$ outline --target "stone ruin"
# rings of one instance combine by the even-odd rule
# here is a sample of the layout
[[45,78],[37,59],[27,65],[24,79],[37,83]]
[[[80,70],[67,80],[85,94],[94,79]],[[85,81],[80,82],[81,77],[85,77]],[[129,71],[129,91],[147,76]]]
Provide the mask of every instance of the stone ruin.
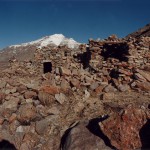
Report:
[[[139,132],[150,118],[148,105],[150,96],[150,37],[143,37],[139,39],[132,38],[124,39],[119,39],[113,35],[104,40],[94,40],[90,39],[87,45],[83,44],[76,50],[71,50],[65,46],[53,47],[48,46],[41,49],[36,49],[34,55],[34,59],[19,61],[15,59],[10,62],[10,67],[2,71],[0,78],[0,113],[0,131],[1,135],[0,137],[5,143],[9,143],[15,145],[16,149],[25,150],[33,149],[40,150],[50,149],[54,150],[59,149],[66,150],[83,147],[83,148],[91,146],[97,141],[99,146],[94,145],[91,149],[97,148],[110,149],[118,148],[123,150],[140,148],[143,146],[141,141]],[[89,122],[84,123],[80,120],[93,120],[93,118],[101,116],[91,127]],[[97,139],[92,132],[96,125],[100,138]],[[107,114],[110,118],[106,118],[101,122],[103,114]],[[85,143],[80,137],[80,132],[85,138]],[[114,132],[109,132],[112,126],[115,130]],[[77,136],[79,140],[77,144],[74,140]],[[132,127],[127,129],[128,122]],[[146,141],[145,147],[150,148]],[[128,120],[131,114],[134,114],[132,118]],[[80,122],[79,126],[74,122]],[[125,106],[131,104],[132,102],[133,106]],[[123,115],[124,120],[120,119]],[[119,120],[117,123],[112,121]],[[118,128],[114,128],[117,124]],[[130,130],[134,127],[134,131]],[[117,137],[114,140],[113,136]],[[89,139],[90,134],[92,138]],[[140,106],[134,106],[135,104]],[[68,134],[66,134],[66,129]]]
[[[79,80],[81,86],[90,86],[93,80],[89,81],[85,79],[83,81],[81,76],[78,73],[79,72],[84,70],[89,74],[89,78],[95,78],[99,85],[108,85],[110,84],[120,91],[125,91],[130,89],[130,88],[134,89],[139,88],[149,91],[149,85],[148,83],[142,88],[145,82],[149,81],[149,77],[150,55],[149,51],[150,47],[150,37],[144,37],[138,40],[134,39],[118,39],[115,35],[111,35],[108,39],[100,41],[90,40],[88,45],[81,45],[79,49],[80,50],[72,51],[65,46],[52,49],[46,48],[41,51],[40,49],[35,52],[35,58],[36,68],[39,68],[38,72],[44,71],[44,73],[49,72],[54,73],[56,76],[65,73],[68,77],[70,83],[73,77]],[[78,77],[75,75],[79,75]],[[47,72],[46,68],[48,69]]]

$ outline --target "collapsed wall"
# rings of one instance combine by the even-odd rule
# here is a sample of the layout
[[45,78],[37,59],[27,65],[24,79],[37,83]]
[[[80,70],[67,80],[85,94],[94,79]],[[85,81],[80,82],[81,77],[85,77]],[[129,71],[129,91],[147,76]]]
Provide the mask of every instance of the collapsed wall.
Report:
[[[110,36],[109,38],[103,41],[98,41],[90,40],[89,43],[89,49],[91,57],[91,59],[89,65],[90,67],[103,77],[109,77],[105,80],[107,80],[111,82],[113,78],[113,81],[116,85],[123,84],[127,84],[131,85],[137,79],[141,80],[143,79],[144,81],[148,80],[150,80],[146,78],[145,80],[141,77],[143,76],[141,75],[148,76],[148,72],[145,72],[146,68],[148,68],[150,64],[150,38],[148,37],[144,37],[138,40],[134,39],[125,40],[121,40],[114,36]],[[107,71],[107,75],[103,74],[104,69],[106,73]],[[114,82],[114,79],[118,79],[116,80]]]
[[10,62],[10,68],[3,70],[0,75],[0,101],[1,105],[0,110],[0,124],[3,128],[0,128],[1,135],[1,139],[6,140],[14,144],[17,149],[26,149],[24,148],[34,149],[51,147],[53,149],[58,149],[60,140],[64,132],[69,125],[74,122],[84,118],[91,118],[102,115],[105,112],[104,103],[109,102],[113,103],[116,99],[122,101],[123,101],[122,92],[126,96],[130,95],[131,91],[136,91],[138,92],[133,92],[134,96],[131,101],[137,102],[137,97],[143,94],[137,91],[143,91],[144,95],[149,95],[150,83],[150,38],[146,37],[137,40],[133,38],[127,40],[123,39],[119,39],[115,36],[110,36],[109,38],[101,41],[89,40],[89,45],[80,45],[79,50],[72,50],[64,46],[54,47],[50,47],[48,46],[41,49],[37,49],[34,54],[34,58],[26,61],[19,61],[15,59]]
[[139,39],[130,38],[126,40],[124,39],[118,39],[114,34],[107,39],[99,41],[93,40],[89,40],[89,45],[80,45],[79,49],[74,51],[69,49],[65,46],[53,47],[45,47],[42,49],[37,49],[34,54],[34,58],[29,65],[27,60],[27,65],[23,64],[21,66],[32,66],[30,69],[34,70],[34,74],[38,75],[49,72],[54,76],[60,78],[57,80],[61,80],[62,73],[67,75],[67,82],[71,83],[73,78],[75,80],[79,83],[78,87],[86,86],[88,88],[91,84],[95,84],[99,86],[106,86],[110,84],[120,91],[125,91],[131,89],[129,88],[135,89],[140,87],[143,90],[149,91],[149,77],[150,55],[150,37],[143,37]]

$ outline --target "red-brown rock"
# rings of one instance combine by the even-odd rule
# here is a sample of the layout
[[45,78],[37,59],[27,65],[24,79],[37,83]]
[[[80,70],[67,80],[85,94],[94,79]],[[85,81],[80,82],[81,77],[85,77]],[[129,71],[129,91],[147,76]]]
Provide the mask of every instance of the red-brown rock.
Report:
[[37,97],[37,93],[33,91],[28,91],[26,92],[25,92],[24,96],[26,99],[33,98],[35,99]]
[[24,85],[21,85],[17,87],[17,92],[22,93],[26,91],[27,89],[28,88]]
[[5,97],[5,94],[1,92],[0,93],[0,104],[1,104]]
[[150,82],[150,72],[146,71],[138,70],[138,71],[146,80]]
[[148,121],[146,120],[149,119],[149,111],[144,107],[137,107],[129,106],[124,110],[119,112],[115,112],[107,119],[102,122],[99,123],[100,127],[102,131],[110,140],[111,144],[115,147],[120,150],[130,150],[137,149],[142,147],[142,145],[139,133],[144,124]]
[[144,91],[148,91],[149,93],[150,89],[150,83],[148,82],[136,82],[136,86],[142,90]]
[[104,88],[104,86],[100,86],[102,85],[98,86],[95,90],[95,91],[97,95],[101,93],[102,93],[102,92]]
[[74,87],[79,88],[80,86],[80,81],[78,79],[74,78],[71,80],[71,83]]
[[26,105],[21,105],[21,106],[18,111],[17,119],[22,123],[27,123],[31,121],[35,118],[36,118],[36,108],[31,104],[24,104]]
[[60,88],[56,86],[45,86],[41,88],[40,91],[46,92],[46,93],[54,95],[60,93]]
[[67,76],[71,75],[71,71],[69,69],[62,67],[60,67],[59,70],[61,75],[69,75]]
[[41,91],[40,91],[38,95],[39,101],[44,105],[49,106],[55,101],[55,97],[52,95],[48,93]]

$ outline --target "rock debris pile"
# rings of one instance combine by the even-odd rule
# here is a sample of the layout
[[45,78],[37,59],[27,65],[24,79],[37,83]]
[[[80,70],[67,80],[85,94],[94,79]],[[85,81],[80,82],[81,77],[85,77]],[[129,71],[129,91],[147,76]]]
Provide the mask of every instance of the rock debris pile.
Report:
[[[46,149],[54,150],[61,149],[65,150],[74,149],[115,149],[126,150],[135,149],[143,147],[150,148],[147,142],[150,132],[148,128],[148,134],[145,138],[145,131],[141,131],[150,118],[148,105],[150,96],[150,37],[143,37],[139,39],[132,38],[124,39],[118,39],[114,34],[105,40],[99,41],[90,39],[88,45],[81,44],[78,49],[72,50],[65,46],[54,47],[49,45],[40,49],[36,49],[34,55],[34,59],[18,61],[15,57],[10,62],[9,68],[3,69],[0,75],[0,139],[8,141],[20,150],[48,150]],[[84,137],[85,141],[80,137]]]

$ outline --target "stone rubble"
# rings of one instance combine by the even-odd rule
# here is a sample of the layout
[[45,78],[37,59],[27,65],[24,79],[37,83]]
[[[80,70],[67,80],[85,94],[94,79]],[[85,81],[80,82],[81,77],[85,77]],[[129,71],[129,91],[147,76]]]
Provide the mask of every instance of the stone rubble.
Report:
[[[126,39],[118,39],[114,34],[107,39],[100,41],[90,39],[88,45],[83,44],[76,50],[72,50],[65,46],[54,47],[52,46],[43,47],[42,49],[36,49],[34,55],[34,59],[30,60],[24,60],[20,61],[16,60],[10,62],[9,68],[3,69],[0,75],[0,139],[6,140],[15,145],[16,149],[21,150],[28,150],[32,149],[41,150],[47,149],[54,150],[60,149],[60,143],[65,132],[69,127],[73,123],[84,119],[88,120],[109,113],[109,109],[105,108],[104,104],[109,102],[121,104],[138,103],[148,103],[150,96],[150,37],[143,37],[139,39],[132,38]],[[132,113],[136,113],[139,120],[134,124],[135,114],[131,119],[129,128],[136,127],[136,133],[130,134],[130,130],[125,127],[128,121],[122,120],[119,113],[115,118],[102,122],[103,126],[112,122],[105,130],[100,123],[102,130],[110,140],[112,145],[118,149],[131,149],[142,147],[138,135],[139,131],[149,118],[144,116],[144,113],[141,109],[133,111],[127,108],[128,118]],[[83,149],[91,146],[90,142],[94,144],[91,150],[100,146],[107,149],[111,149],[106,146],[104,141],[95,137],[89,132],[81,127],[78,133],[71,133],[71,137],[75,138],[79,137],[77,146],[81,146],[83,141],[79,135],[82,135],[86,139],[87,145],[84,142]],[[115,123],[111,120],[118,121],[119,127],[120,127],[115,139],[112,139],[113,133],[109,132],[109,128],[113,127],[115,131],[116,121]],[[73,149],[76,144],[74,145],[67,145],[65,150]],[[96,142],[94,138],[100,142],[97,146],[95,146]],[[86,137],[91,135],[92,139]],[[127,129],[129,133],[124,133]],[[124,146],[127,142],[128,146]],[[135,144],[133,142],[135,138]]]

